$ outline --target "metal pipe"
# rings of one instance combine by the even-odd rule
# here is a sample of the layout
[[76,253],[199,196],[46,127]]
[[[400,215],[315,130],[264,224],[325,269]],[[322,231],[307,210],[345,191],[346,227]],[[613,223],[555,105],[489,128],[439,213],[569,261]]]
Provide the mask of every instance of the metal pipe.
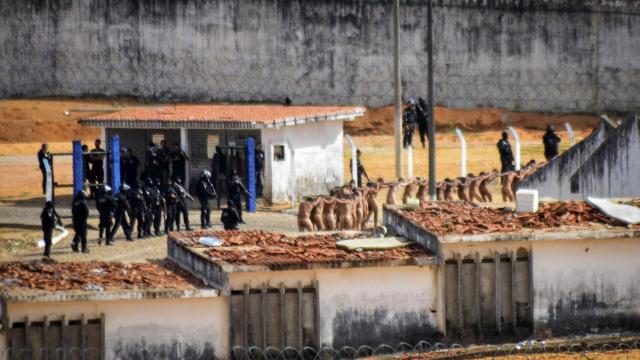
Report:
[[400,63],[399,57],[400,47],[400,0],[394,0],[393,7],[393,11],[394,45],[393,49],[394,71],[394,91],[395,121],[394,125],[395,133],[395,158],[396,178],[402,177],[402,125],[401,102],[401,86]]
[[353,181],[357,181],[357,149],[355,143],[351,137],[350,135],[345,135],[345,138],[351,149],[351,176]]
[[516,149],[515,158],[515,169],[516,171],[520,170],[521,166],[521,144],[519,136],[515,129],[513,127],[509,127],[508,129],[510,133],[511,133],[515,140]]
[[413,149],[412,145],[409,145],[407,149],[407,177],[409,178],[413,178]]
[[564,125],[569,137],[570,144],[572,147],[575,143],[575,134],[573,130],[571,125],[567,122]]
[[430,201],[437,201],[436,192],[436,136],[434,110],[434,71],[433,48],[433,10],[432,1],[428,0],[427,4],[428,16],[428,30],[427,37],[428,45],[427,49],[428,71],[428,92],[427,96],[428,106],[428,116],[429,140],[429,193]]
[[463,177],[467,176],[467,152],[466,141],[464,136],[462,132],[459,128],[455,128],[455,131],[460,141],[461,151],[461,162],[460,166],[461,172],[461,177]]

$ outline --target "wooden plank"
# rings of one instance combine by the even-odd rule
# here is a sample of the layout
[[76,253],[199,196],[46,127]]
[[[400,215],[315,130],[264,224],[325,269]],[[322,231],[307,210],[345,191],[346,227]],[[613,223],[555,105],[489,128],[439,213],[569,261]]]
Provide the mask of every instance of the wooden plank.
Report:
[[501,258],[500,254],[496,253],[494,262],[495,264],[495,309],[496,323],[497,333],[501,335],[501,311],[500,300],[501,296],[500,279],[500,264]]
[[285,304],[285,288],[283,283],[280,283],[279,301],[280,309],[280,336],[281,342],[280,346],[282,350],[287,346],[286,331],[286,327]]
[[243,311],[244,315],[244,319],[243,323],[244,329],[244,338],[245,352],[249,347],[249,289],[248,284],[244,284],[244,307]]
[[106,352],[105,335],[106,333],[105,328],[106,330],[105,314],[101,312],[100,333],[100,340],[99,338],[100,343],[100,347],[99,356],[100,360],[105,360],[106,358]]
[[67,352],[69,347],[68,344],[68,323],[66,317],[63,313],[61,321],[62,348],[62,356],[61,356],[63,360],[67,359]]
[[302,284],[299,280],[297,289],[298,299],[298,314],[299,324],[298,328],[299,332],[299,350],[302,350],[304,344],[303,335],[303,324],[304,326],[303,317],[303,293]]
[[86,315],[83,313],[81,316],[80,339],[81,337],[81,359],[85,359],[86,358],[85,354],[87,349],[87,331],[86,327],[87,323]]
[[43,342],[42,342],[44,350],[43,355],[43,359],[48,360],[49,358],[49,350],[50,352],[49,345],[49,338],[48,334],[49,326],[49,321],[48,316],[44,316],[43,333]]
[[516,298],[516,259],[515,252],[511,251],[510,255],[511,269],[511,313],[513,333],[517,335],[517,321]]
[[480,267],[481,264],[479,254],[480,253],[476,252],[474,261],[475,265],[475,303],[476,321],[476,325],[477,335],[482,335],[482,327],[481,320],[482,316],[481,313],[481,309],[480,302],[481,304],[480,291],[480,278],[481,274]]
[[268,346],[267,341],[267,312],[266,303],[267,289],[265,283],[262,283],[261,290],[261,312],[260,319],[261,317],[262,337],[262,348],[264,349]]
[[463,308],[464,304],[463,301],[462,278],[462,261],[460,253],[456,253],[457,277],[457,286],[458,304],[459,328],[462,333],[464,326],[464,321]]

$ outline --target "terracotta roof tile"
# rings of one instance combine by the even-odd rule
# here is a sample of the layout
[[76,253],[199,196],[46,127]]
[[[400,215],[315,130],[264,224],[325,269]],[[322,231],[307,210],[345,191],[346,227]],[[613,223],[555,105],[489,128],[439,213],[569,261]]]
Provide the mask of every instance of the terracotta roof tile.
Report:
[[96,121],[157,121],[178,122],[191,121],[214,122],[233,122],[265,124],[288,121],[294,118],[304,119],[319,118],[343,114],[347,115],[358,116],[365,110],[359,107],[335,106],[296,106],[274,105],[172,105],[158,108],[144,108],[128,109],[94,116],[83,119],[82,122],[89,123]]

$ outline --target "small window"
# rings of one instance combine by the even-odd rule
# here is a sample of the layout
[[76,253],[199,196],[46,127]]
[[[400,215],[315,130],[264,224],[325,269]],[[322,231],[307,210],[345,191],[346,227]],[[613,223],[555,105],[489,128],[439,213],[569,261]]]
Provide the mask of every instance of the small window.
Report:
[[274,148],[274,153],[273,157],[274,161],[284,161],[285,159],[285,150],[284,145],[275,145]]
[[158,146],[159,146],[160,142],[165,139],[165,138],[164,134],[152,134],[152,142]]
[[208,135],[207,138],[207,158],[212,158],[215,152],[215,148],[219,145],[219,136],[217,135]]

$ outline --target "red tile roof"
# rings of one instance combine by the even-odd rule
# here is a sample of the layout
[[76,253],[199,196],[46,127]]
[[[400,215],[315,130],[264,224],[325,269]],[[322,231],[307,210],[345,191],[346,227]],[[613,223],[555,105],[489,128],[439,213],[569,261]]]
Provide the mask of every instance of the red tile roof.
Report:
[[266,125],[273,125],[280,123],[326,120],[339,118],[345,120],[349,120],[362,115],[365,109],[358,107],[336,106],[296,106],[274,105],[174,105],[155,108],[144,108],[128,109],[89,117],[81,120],[82,125],[100,125],[104,123],[133,122],[156,122],[183,123],[187,122],[216,123],[239,123],[253,127],[262,127]]

